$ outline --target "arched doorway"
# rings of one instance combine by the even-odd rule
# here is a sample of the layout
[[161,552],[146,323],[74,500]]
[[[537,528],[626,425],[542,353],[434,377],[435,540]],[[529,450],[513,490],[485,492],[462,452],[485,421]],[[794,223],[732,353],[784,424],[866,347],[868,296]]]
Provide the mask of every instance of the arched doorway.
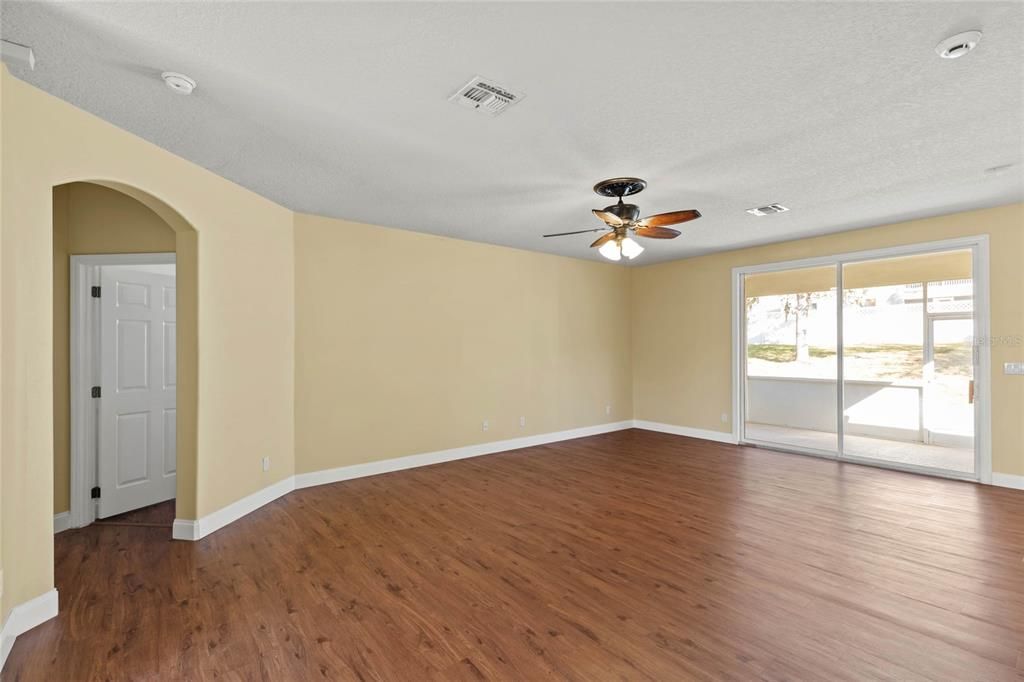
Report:
[[[197,230],[174,209],[148,192],[117,182],[92,180],[61,184],[53,188],[54,270],[54,495],[55,529],[85,525],[92,521],[98,473],[96,467],[98,421],[89,428],[88,420],[99,420],[101,410],[90,409],[92,395],[78,395],[91,389],[87,382],[73,380],[84,361],[82,348],[76,345],[74,329],[84,322],[80,315],[74,316],[72,261],[116,255],[128,262],[145,261],[139,254],[161,253],[175,263],[176,321],[172,324],[174,350],[167,363],[173,373],[176,398],[170,417],[158,427],[171,430],[168,435],[174,451],[171,486],[176,501],[175,517],[194,518],[196,501],[197,327]],[[87,357],[99,359],[91,346]]]

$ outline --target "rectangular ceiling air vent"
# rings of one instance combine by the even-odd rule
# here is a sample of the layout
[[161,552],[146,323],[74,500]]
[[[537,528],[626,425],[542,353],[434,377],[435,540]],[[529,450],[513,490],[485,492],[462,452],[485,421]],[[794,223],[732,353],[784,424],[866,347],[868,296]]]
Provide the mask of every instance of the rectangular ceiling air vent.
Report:
[[493,116],[502,112],[523,98],[524,94],[514,92],[480,76],[476,76],[459,89],[448,99],[466,107]]
[[776,203],[765,206],[747,209],[746,212],[756,216],[764,216],[788,211],[790,209],[780,204]]

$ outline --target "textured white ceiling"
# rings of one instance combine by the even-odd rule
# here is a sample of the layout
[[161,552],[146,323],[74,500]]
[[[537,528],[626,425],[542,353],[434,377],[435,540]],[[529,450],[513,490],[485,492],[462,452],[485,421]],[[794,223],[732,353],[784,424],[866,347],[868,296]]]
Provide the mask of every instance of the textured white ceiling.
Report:
[[[588,210],[606,204],[589,190],[604,177],[635,174],[649,180],[648,189],[636,198],[644,214],[696,207],[705,214],[674,241],[647,241],[641,264],[718,250],[1023,200],[1024,183],[1024,4],[972,2],[553,3],[143,2],[53,4],[3,1],[2,36],[34,47],[39,64],[33,73],[12,64],[14,75],[295,210],[572,256],[600,258],[586,247],[595,235],[542,239],[542,233],[599,226]],[[499,117],[489,118],[446,101],[448,96],[476,72],[528,96]],[[985,34],[977,50],[960,60],[941,60],[932,48],[951,33],[978,28]],[[200,83],[192,97],[176,96],[158,80],[163,70],[186,72]],[[788,213],[755,219],[743,209],[775,202],[791,207]],[[984,168],[1017,163],[1003,175],[985,175]]]

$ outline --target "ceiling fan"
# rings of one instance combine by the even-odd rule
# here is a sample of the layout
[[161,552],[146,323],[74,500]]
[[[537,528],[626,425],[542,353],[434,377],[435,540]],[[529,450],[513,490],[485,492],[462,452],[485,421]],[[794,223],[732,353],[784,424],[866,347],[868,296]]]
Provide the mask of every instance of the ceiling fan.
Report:
[[591,247],[598,248],[601,255],[616,262],[624,256],[628,259],[633,259],[645,249],[630,236],[631,231],[637,237],[660,239],[672,239],[680,235],[680,231],[665,226],[683,223],[701,217],[701,212],[692,209],[658,214],[639,219],[640,211],[637,205],[623,202],[622,197],[638,193],[646,187],[646,180],[630,177],[621,177],[601,181],[592,188],[598,195],[618,198],[618,202],[603,209],[594,209],[592,213],[605,223],[607,227],[543,235],[545,237],[552,237],[604,231],[608,231],[592,243]]

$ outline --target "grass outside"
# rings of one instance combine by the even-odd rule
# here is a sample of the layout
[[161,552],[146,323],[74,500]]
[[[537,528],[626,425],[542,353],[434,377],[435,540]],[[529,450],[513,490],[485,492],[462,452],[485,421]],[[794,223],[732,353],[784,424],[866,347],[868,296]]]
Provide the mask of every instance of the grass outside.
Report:
[[[848,346],[844,348],[844,366],[848,379],[920,379],[922,374],[923,350],[920,345],[890,344]],[[967,377],[971,376],[972,354],[971,346],[963,343],[950,344],[937,344],[935,348],[935,371],[940,374]],[[768,373],[777,376],[785,364],[797,364],[795,346],[783,344],[748,344],[748,359],[762,362],[755,363],[767,369],[773,365],[776,369]],[[810,361],[801,365],[815,365],[829,376],[828,367],[834,367],[835,349],[811,346],[809,350]]]

